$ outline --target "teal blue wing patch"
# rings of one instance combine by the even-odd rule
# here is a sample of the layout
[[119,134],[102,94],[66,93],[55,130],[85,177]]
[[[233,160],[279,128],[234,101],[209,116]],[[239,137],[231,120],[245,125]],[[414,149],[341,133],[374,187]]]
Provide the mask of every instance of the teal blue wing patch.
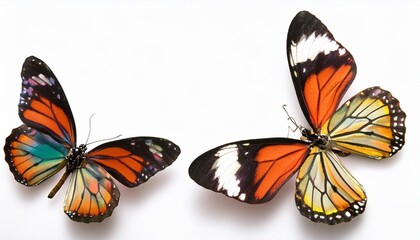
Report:
[[14,129],[7,139],[4,147],[6,163],[7,162],[12,173],[17,181],[27,186],[37,185],[49,178],[63,168],[66,164],[65,158],[68,154],[69,150],[49,136],[38,131],[26,125],[22,125],[15,129]]

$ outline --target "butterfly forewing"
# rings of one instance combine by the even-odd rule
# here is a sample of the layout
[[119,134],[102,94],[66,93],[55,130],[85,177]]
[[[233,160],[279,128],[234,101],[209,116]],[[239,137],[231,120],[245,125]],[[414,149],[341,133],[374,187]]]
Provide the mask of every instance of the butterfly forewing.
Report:
[[242,141],[226,144],[211,150],[203,154],[193,161],[189,169],[189,174],[192,179],[202,186],[217,192],[221,192],[230,197],[249,203],[262,203],[271,200],[287,180],[295,173],[302,163],[308,152],[308,145],[304,142],[296,140],[283,138],[271,138],[269,139],[263,139]]
[[403,147],[404,143],[405,125],[406,114],[400,109],[399,101],[392,96],[389,92],[378,87],[373,87],[364,90],[344,103],[324,126],[322,132],[329,135],[335,146],[341,150],[378,159],[390,157]]
[[174,162],[180,153],[180,149],[177,145],[170,141],[165,139],[153,137],[137,137],[135,138],[129,138],[106,143],[99,146],[90,151],[87,156],[91,161],[100,165],[116,179],[126,186],[130,187],[134,187],[148,180],[148,179]]
[[306,11],[302,11],[295,16],[290,25],[287,38],[287,54],[289,66],[295,89],[300,105],[305,116],[315,132],[319,132],[323,125],[335,111],[339,104],[342,98],[352,82],[356,74],[356,65],[352,56],[349,51],[336,41],[331,33],[323,23],[313,15]]
[[69,148],[75,147],[76,137],[76,132],[75,125],[72,113],[66,97],[60,84],[54,74],[46,64],[41,60],[32,56],[26,59],[23,65],[21,74],[22,78],[22,89],[19,104],[19,115],[23,123],[53,137],[57,141]]
[[296,185],[296,203],[300,213],[313,221],[326,223],[331,225],[342,222],[347,222],[364,211],[367,199],[363,188],[342,164],[338,157],[331,151],[322,150],[317,147],[313,147],[309,155],[299,170]]
[[94,164],[87,160],[79,167],[75,170],[71,176],[69,185],[65,199],[64,206],[64,211],[71,219],[75,221],[88,223],[91,222],[100,222],[111,215],[113,210],[118,204],[120,193],[109,174],[100,166]]
[[65,158],[69,151],[68,149],[51,137],[25,125],[21,125],[21,126],[13,130],[9,137],[6,138],[6,142],[4,148],[6,161],[9,165],[10,170],[18,182],[28,186],[38,185],[39,184],[53,175],[65,166],[66,164]]

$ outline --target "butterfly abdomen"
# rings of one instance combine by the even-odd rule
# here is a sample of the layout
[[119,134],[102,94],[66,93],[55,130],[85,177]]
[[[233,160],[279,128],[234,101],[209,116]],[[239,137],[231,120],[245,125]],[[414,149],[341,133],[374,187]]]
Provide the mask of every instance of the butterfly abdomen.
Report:
[[67,178],[74,170],[78,168],[83,164],[86,159],[86,152],[87,148],[85,144],[81,144],[79,147],[70,149],[69,153],[68,154],[65,159],[66,159],[67,164],[66,166],[66,170],[62,176],[59,181],[50,192],[48,196],[48,198],[53,198],[58,191],[62,186]]

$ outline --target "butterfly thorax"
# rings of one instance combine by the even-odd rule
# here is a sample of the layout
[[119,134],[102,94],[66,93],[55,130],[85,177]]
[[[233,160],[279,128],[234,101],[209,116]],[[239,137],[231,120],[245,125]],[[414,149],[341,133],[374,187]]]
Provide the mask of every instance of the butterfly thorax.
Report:
[[66,171],[70,172],[79,167],[86,158],[86,154],[85,153],[87,149],[87,147],[85,144],[81,144],[79,147],[73,148],[70,151],[66,158],[68,160],[67,163]]
[[301,129],[301,134],[302,132],[301,140],[305,141],[309,143],[313,146],[314,145],[324,150],[327,149],[332,151],[340,156],[345,157],[349,155],[350,155],[350,153],[337,148],[333,146],[333,141],[331,141],[330,137],[327,135],[320,134],[308,129],[302,127]]
[[330,143],[330,140],[328,136],[320,134],[308,129],[304,128],[302,128],[301,131],[302,135],[301,140],[303,140],[311,143],[321,148],[322,149],[327,149]]

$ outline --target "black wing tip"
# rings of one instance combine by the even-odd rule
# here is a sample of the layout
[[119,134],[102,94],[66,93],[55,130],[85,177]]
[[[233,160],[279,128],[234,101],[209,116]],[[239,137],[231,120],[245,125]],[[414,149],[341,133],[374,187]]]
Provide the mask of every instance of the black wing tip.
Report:
[[46,63],[42,60],[34,56],[30,56],[25,59],[25,60],[22,67],[21,76],[24,79],[29,78],[33,76],[38,76],[39,74],[50,75],[56,79],[55,75],[54,74]]
[[45,64],[42,60],[34,56],[30,56],[26,58],[23,64],[22,71],[27,68],[30,67],[28,68],[33,68],[35,66]]
[[151,141],[156,140],[165,143],[168,148],[168,150],[171,150],[171,152],[173,155],[175,159],[181,154],[181,148],[176,144],[172,141],[165,138],[160,137],[147,136],[143,137],[139,137],[129,138],[130,139],[134,139],[136,138],[148,140],[147,139],[153,140]]
[[300,19],[304,19],[311,18],[315,17],[312,13],[306,10],[302,10],[300,11],[296,14],[295,18]]
[[[181,150],[179,146],[173,142],[167,139],[158,137],[145,137],[146,139],[157,140],[160,142],[165,143],[165,146],[160,146],[165,148],[161,152],[164,153],[162,161],[160,165],[160,169],[155,169],[151,171],[148,171],[144,172],[144,176],[139,178],[138,182],[134,184],[128,185],[125,186],[130,187],[135,187],[146,182],[155,175],[159,172],[165,169],[174,163],[177,159],[181,153]],[[157,144],[160,145],[160,143]]]
[[41,62],[42,62],[42,60],[33,55],[30,56],[25,59],[25,62],[29,62],[27,63],[33,62],[38,62],[36,61]]
[[158,139],[166,144],[167,148],[167,153],[169,156],[168,162],[168,166],[172,164],[179,156],[181,153],[181,148],[176,144],[170,140],[163,138],[156,138]]
[[[203,158],[202,155],[201,156],[195,159],[191,164],[188,169],[188,173],[190,178],[197,184],[209,190],[211,190],[215,192],[224,193],[221,191],[215,190],[217,189],[218,179],[214,178],[215,170],[213,170],[211,166],[212,162],[207,158]],[[226,192],[225,195],[227,195]]]
[[356,201],[351,204],[347,209],[328,215],[324,213],[313,211],[310,207],[303,203],[300,199],[296,198],[296,205],[301,214],[309,219],[314,222],[324,223],[330,225],[334,225],[345,222],[350,222],[354,218],[364,212],[367,202],[366,198],[360,201]]
[[298,12],[291,22],[289,27],[288,34],[288,42],[295,41],[295,42],[299,40],[302,35],[302,34],[309,35],[314,32],[319,32],[331,34],[328,30],[326,26],[314,15],[308,11],[305,10],[303,11]]
[[166,140],[173,151],[173,156],[175,161],[181,153],[181,148],[178,146],[180,145],[178,145],[173,142],[169,140],[165,139]]
[[176,144],[172,141],[165,138],[157,137],[145,137],[146,139],[149,138],[153,140],[154,139],[156,139],[161,142],[165,143],[166,146],[165,147],[166,154],[168,154],[168,160],[167,158],[168,163],[168,166],[172,164],[179,156],[181,153],[181,148]]
[[128,184],[123,183],[125,182],[119,181],[122,183],[126,186],[132,188],[144,183],[154,176],[159,172],[165,169],[174,163],[177,159],[181,153],[181,150],[179,146],[173,142],[169,140],[164,138],[154,137],[146,137],[146,139],[156,139],[166,144],[165,148],[163,149],[162,153],[164,153],[162,160],[163,160],[160,165],[160,169],[155,169],[151,171],[149,171],[143,170],[144,176],[140,177],[139,177],[137,182],[133,184],[128,183]]
[[209,169],[209,166],[205,166],[210,164],[210,160],[212,160],[208,157],[206,157],[208,153],[209,152],[206,152],[198,157],[194,160],[193,160],[188,169],[188,173],[191,179],[195,181],[198,184],[202,186],[208,188],[202,184],[208,181],[210,175],[211,169]]
[[28,56],[23,63],[22,67],[21,76],[23,81],[34,76],[38,76],[40,74],[51,76],[53,76],[56,80],[56,78],[47,64],[40,59],[34,56]]

